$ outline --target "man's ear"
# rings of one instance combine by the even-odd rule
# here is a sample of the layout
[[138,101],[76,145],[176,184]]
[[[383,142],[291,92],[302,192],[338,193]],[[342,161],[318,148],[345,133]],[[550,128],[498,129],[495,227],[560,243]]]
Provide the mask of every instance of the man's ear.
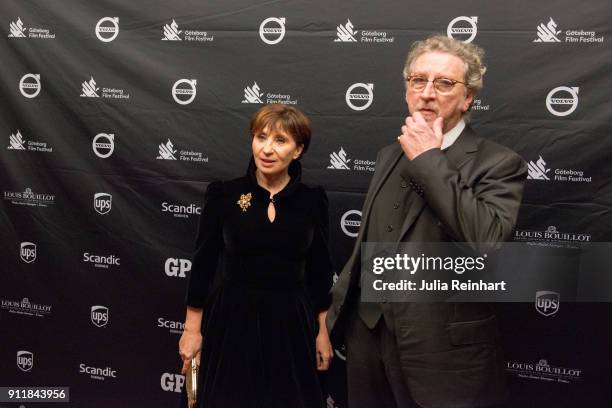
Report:
[[462,107],[462,112],[465,113],[469,111],[470,111],[474,101],[474,92],[468,89],[466,97]]

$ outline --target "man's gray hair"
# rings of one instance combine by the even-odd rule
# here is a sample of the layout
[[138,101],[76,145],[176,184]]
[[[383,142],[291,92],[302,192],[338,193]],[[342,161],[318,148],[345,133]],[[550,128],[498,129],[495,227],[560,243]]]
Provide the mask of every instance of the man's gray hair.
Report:
[[466,43],[441,35],[435,35],[421,41],[417,41],[413,43],[407,57],[403,72],[404,80],[410,75],[410,68],[413,62],[420,56],[428,52],[438,52],[447,53],[458,57],[464,61],[466,67],[464,81],[474,94],[481,90],[483,86],[483,77],[486,71],[486,67],[483,62],[485,51],[480,47],[471,43]]

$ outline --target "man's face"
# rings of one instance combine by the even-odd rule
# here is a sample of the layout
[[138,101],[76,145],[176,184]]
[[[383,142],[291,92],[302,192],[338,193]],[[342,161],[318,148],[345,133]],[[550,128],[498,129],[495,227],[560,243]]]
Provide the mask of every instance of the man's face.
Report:
[[[410,113],[420,112],[431,127],[435,119],[439,116],[444,118],[443,132],[450,130],[459,122],[463,113],[467,111],[473,99],[472,92],[463,84],[457,82],[449,93],[441,94],[435,90],[433,82],[429,82],[423,90],[419,91],[411,90],[407,83],[406,94],[406,100]],[[413,61],[409,74],[411,76],[419,76],[432,81],[439,78],[444,78],[464,82],[465,64],[459,57],[447,53],[437,52],[426,52]]]

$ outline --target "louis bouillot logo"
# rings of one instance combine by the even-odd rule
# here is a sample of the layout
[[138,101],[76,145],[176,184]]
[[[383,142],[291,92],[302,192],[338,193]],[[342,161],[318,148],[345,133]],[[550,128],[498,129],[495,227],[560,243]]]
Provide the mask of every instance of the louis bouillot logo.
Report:
[[566,183],[592,183],[592,176],[586,177],[583,170],[557,168],[552,171],[548,166],[541,154],[539,157],[537,161],[532,161],[528,162],[528,175],[527,179],[531,180],[552,181]]
[[19,129],[17,129],[16,133],[10,135],[9,140],[9,144],[7,147],[8,150],[24,150],[36,152],[53,153],[53,148],[48,146],[46,142],[33,141],[33,140],[26,141],[21,133]]
[[347,153],[341,145],[339,151],[330,153],[330,163],[326,169],[345,170],[349,170],[364,171],[373,172],[375,169],[375,162],[370,160],[357,159],[351,160],[353,159],[348,158]]
[[174,19],[170,24],[165,24],[162,29],[163,33],[162,41],[174,41],[172,42],[182,41],[191,42],[210,42],[214,41],[214,36],[210,32],[198,29],[191,29],[180,30],[178,25]]
[[184,161],[199,163],[208,163],[209,159],[208,156],[206,156],[201,152],[190,150],[181,150],[175,149],[173,142],[169,139],[164,143],[160,143],[159,148],[159,154],[156,158],[157,160]]
[[44,39],[55,39],[56,34],[51,32],[50,29],[44,28],[34,27],[26,28],[23,22],[19,16],[16,21],[11,21],[9,25],[9,33],[8,37],[13,38],[21,38]]
[[90,76],[90,80],[82,82],[82,92],[79,97],[94,98],[100,98],[100,97],[108,99],[130,99],[130,94],[122,89],[116,88],[112,88],[104,87],[101,92],[93,76]]
[[520,378],[544,381],[548,382],[553,381],[560,383],[569,383],[578,381],[581,379],[582,369],[557,366],[550,365],[546,359],[540,359],[537,363],[514,361],[507,361],[506,371]]
[[336,29],[336,37],[333,42],[341,42],[346,43],[350,42],[371,43],[393,43],[395,38],[387,34],[387,32],[378,30],[362,30],[358,32],[349,18],[345,24],[339,24]]
[[47,316],[51,314],[52,306],[48,305],[32,303],[26,296],[21,300],[12,300],[2,299],[0,308],[6,310],[10,313],[29,316],[43,317]]
[[291,94],[286,94],[278,92],[268,92],[264,94],[257,82],[253,82],[253,85],[244,88],[244,98],[242,101],[243,104],[275,104],[296,105],[299,100],[292,98]]
[[598,36],[597,32],[589,30],[577,29],[569,29],[564,31],[558,28],[557,22],[550,16],[547,23],[542,22],[537,27],[536,37],[532,42],[541,43],[557,43],[561,42],[568,43],[580,43],[584,44],[595,43],[604,43],[604,35]]
[[35,207],[47,207],[51,205],[55,204],[55,195],[46,193],[41,193],[33,192],[31,188],[27,187],[23,192],[8,191],[4,191],[4,200],[8,201],[14,205],[23,205]]
[[567,247],[582,243],[587,243],[591,241],[591,235],[584,233],[575,233],[559,231],[556,226],[552,225],[545,230],[531,230],[515,229],[513,237],[513,241],[526,242],[543,246],[554,246]]
[[468,43],[472,42],[475,38],[477,34],[477,30],[478,16],[472,16],[470,17],[466,16],[460,16],[455,18],[448,24],[447,29],[447,36],[463,42]]

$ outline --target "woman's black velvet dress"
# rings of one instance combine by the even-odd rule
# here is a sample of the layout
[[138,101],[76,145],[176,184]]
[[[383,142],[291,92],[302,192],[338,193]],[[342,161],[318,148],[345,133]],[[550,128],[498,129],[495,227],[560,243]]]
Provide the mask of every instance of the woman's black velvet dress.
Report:
[[207,190],[197,238],[197,248],[191,273],[186,301],[187,305],[205,309],[202,326],[203,344],[201,358],[198,407],[212,408],[257,407],[323,407],[324,403],[317,375],[315,354],[316,314],[328,307],[333,272],[327,245],[328,225],[327,200],[323,189],[308,187],[300,182],[300,164],[294,161],[289,168],[291,182],[273,198],[277,217],[270,223],[267,214],[271,194],[256,183],[253,160],[248,175],[232,181],[211,183]]

